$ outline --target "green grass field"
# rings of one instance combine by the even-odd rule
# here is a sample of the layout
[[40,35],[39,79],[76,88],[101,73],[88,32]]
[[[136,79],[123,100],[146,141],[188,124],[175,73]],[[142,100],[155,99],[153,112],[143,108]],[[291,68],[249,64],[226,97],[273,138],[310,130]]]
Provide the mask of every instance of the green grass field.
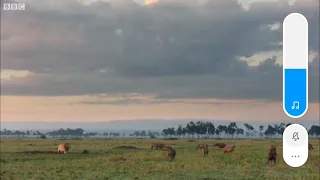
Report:
[[[309,157],[308,161],[303,167],[297,168],[292,168],[285,164],[282,158],[282,150],[280,141],[264,140],[195,140],[193,143],[186,140],[173,140],[169,141],[161,140],[72,140],[68,141],[49,139],[1,139],[1,180],[13,179],[16,180],[31,179],[38,180],[55,180],[59,179],[70,180],[82,179],[89,180],[117,179],[122,180],[144,179],[147,180],[210,180],[228,180],[237,179],[241,180],[266,179],[275,180],[279,179],[284,180],[318,180],[320,171],[319,152],[319,139],[310,141],[315,148]],[[199,143],[206,143],[210,145],[220,142],[236,145],[235,151],[229,155],[223,154],[223,150],[216,147],[209,147],[209,157],[204,157],[202,153],[194,148]],[[151,142],[161,142],[176,149],[177,153],[175,161],[171,162],[168,160],[166,152],[150,149]],[[272,144],[277,145],[278,161],[276,165],[271,167],[266,164],[268,148]],[[59,143],[71,142],[71,148],[68,154],[56,154],[56,148]],[[140,149],[135,150],[123,150],[113,149],[114,147],[123,145],[134,146]],[[86,148],[90,154],[81,154]]]

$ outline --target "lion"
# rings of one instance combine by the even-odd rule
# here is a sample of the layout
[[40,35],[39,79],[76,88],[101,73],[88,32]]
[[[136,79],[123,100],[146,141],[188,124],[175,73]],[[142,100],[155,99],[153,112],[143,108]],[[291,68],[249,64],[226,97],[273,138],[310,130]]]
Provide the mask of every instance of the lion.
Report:
[[206,144],[198,144],[196,147],[196,151],[197,149],[208,148],[208,145]]
[[224,153],[228,153],[228,154],[233,152],[235,148],[235,145],[226,145],[224,148]]
[[152,149],[156,148],[154,149],[160,149],[160,150],[165,147],[165,145],[160,143],[152,143],[151,148]]
[[276,163],[276,155],[277,157],[276,147],[273,145],[271,145],[271,146],[268,153],[268,164],[271,164],[269,163],[274,164]]
[[308,149],[311,151],[314,149],[312,145],[312,144],[309,143],[308,145]]
[[166,147],[161,150],[169,152],[168,153],[168,158],[172,161],[173,161],[176,155],[176,151],[171,147]]
[[58,147],[57,151],[60,155],[62,153],[67,154],[68,151],[71,147],[70,143],[65,143],[63,144],[59,144]]
[[208,145],[206,144],[198,144],[196,148],[196,150],[199,149],[203,151],[204,156],[208,155],[209,149],[208,150]]

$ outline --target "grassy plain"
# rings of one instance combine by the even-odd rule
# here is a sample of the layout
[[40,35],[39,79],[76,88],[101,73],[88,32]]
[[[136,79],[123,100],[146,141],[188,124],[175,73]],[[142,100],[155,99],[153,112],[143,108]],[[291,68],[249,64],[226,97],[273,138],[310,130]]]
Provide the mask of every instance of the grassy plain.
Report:
[[[292,168],[285,164],[282,158],[282,149],[280,141],[272,140],[196,140],[192,143],[187,140],[92,140],[88,139],[80,140],[30,139],[1,139],[1,154],[0,158],[1,172],[0,180],[21,180],[25,179],[36,180],[97,180],[131,180],[135,179],[144,180],[234,180],[262,180],[266,179],[271,180],[318,180],[320,175],[319,143],[319,139],[315,139],[310,141],[315,148],[309,157],[308,161],[303,167],[297,168]],[[176,149],[177,153],[175,161],[171,162],[168,160],[166,152],[150,149],[151,142],[161,142]],[[266,164],[266,158],[268,149],[271,144],[277,145],[278,161],[276,165],[271,167]],[[212,147],[212,144],[220,142],[236,145],[235,151],[229,155],[222,154],[224,150]],[[68,154],[56,154],[56,148],[59,143],[71,142],[71,148]],[[210,145],[208,157],[204,157],[202,153],[194,148],[199,143],[206,143]],[[123,145],[139,147],[137,150],[113,149],[114,147]],[[81,154],[84,149],[89,150],[89,154]]]

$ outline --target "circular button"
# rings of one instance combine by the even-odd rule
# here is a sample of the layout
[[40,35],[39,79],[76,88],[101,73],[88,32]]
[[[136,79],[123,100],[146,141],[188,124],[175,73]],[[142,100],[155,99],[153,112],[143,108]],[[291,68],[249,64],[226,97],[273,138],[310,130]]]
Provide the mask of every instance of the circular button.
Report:
[[298,147],[304,145],[304,144],[307,140],[307,135],[308,135],[305,128],[303,126],[296,124],[292,125],[291,125],[286,128],[284,134],[285,138],[285,142],[291,146]]

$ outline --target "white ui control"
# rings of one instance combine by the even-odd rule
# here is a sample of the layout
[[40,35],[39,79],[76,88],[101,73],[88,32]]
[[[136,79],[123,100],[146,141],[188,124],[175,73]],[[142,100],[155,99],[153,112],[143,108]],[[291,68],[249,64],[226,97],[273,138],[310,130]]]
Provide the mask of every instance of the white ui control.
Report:
[[306,129],[306,128],[299,124],[290,124],[285,130],[283,134],[283,158],[286,163],[287,164],[292,167],[299,167],[303,165],[307,161],[308,157],[308,133]]

